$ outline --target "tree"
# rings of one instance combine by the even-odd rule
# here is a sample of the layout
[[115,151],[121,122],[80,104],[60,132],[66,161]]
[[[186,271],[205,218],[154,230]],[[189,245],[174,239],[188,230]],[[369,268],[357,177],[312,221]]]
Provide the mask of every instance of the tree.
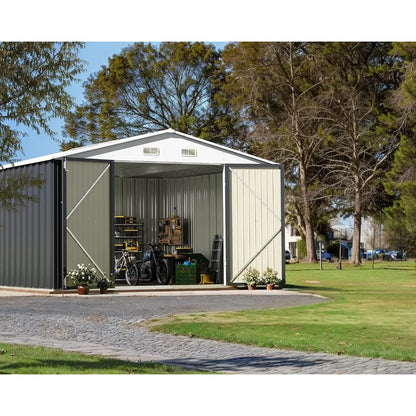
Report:
[[286,204],[290,216],[297,219],[299,230],[306,243],[307,259],[310,262],[316,261],[316,255],[314,233],[318,217],[330,206],[328,190],[319,185],[325,136],[321,130],[319,96],[322,86],[319,66],[307,43],[248,42],[229,44],[223,52],[223,58],[229,72],[228,79],[225,88],[232,98],[232,102],[245,119],[249,133],[248,151],[285,165],[285,177],[287,192]]
[[337,204],[340,209],[354,216],[354,230],[351,262],[357,264],[361,262],[360,255],[361,225],[363,215],[382,209],[386,199],[378,197],[383,193],[381,181],[390,164],[398,143],[397,131],[391,126],[389,113],[390,109],[386,104],[388,93],[398,87],[399,83],[397,76],[397,63],[390,53],[391,43],[329,43],[324,45],[318,45],[318,53],[324,76],[325,92],[322,97],[325,109],[325,118],[326,131],[330,132],[328,142],[333,144],[328,146],[326,154],[326,181],[336,189],[338,195]]
[[174,43],[164,42],[157,47],[150,44],[136,43],[109,59],[108,65],[90,77],[84,87],[85,103],[77,107],[73,113],[66,118],[65,129],[67,135],[72,139],[72,143],[62,145],[70,148],[77,142],[81,144],[92,143],[137,135],[153,131],[157,129],[171,128],[206,139],[218,142],[226,142],[236,135],[234,127],[237,119],[221,95],[221,88],[226,78],[220,64],[220,55],[213,46],[198,42],[194,43],[184,42]]
[[386,209],[385,214],[384,228],[385,234],[385,240],[389,247],[395,250],[405,251],[408,256],[416,256],[416,227],[414,219],[410,217],[408,208],[413,206],[407,203],[411,202],[415,203],[414,197],[412,201],[406,201],[398,200],[393,206]]
[[387,190],[394,196],[395,200],[393,205],[385,209],[386,219],[385,224],[386,238],[391,247],[398,250],[404,250],[412,255],[416,254],[416,137],[413,135],[404,135],[401,138],[399,147],[395,155],[394,161],[392,169],[388,173],[388,181],[386,185]]
[[[77,54],[78,50],[83,46],[79,43],[21,42],[1,42],[0,48],[0,163],[14,162],[15,153],[21,149],[21,138],[27,134],[19,130],[23,125],[39,133],[43,131],[54,138],[56,134],[48,125],[51,118],[65,116],[73,104],[73,100],[65,89],[75,78],[77,74],[81,72],[83,65]],[[0,178],[0,205],[12,209],[28,200],[33,198],[25,194],[24,189],[30,186],[40,186],[43,181],[39,178],[35,178],[25,175],[10,175],[2,174]]]
[[388,191],[395,199],[394,204],[385,210],[387,219],[385,223],[386,237],[393,248],[406,251],[411,254],[416,254],[416,123],[416,45],[412,43],[395,43],[392,52],[399,58],[403,65],[402,81],[400,87],[392,93],[390,99],[396,111],[394,120],[400,135],[400,144],[395,154],[392,169],[387,173],[388,180],[385,186]]
[[52,137],[56,136],[55,132],[50,129],[48,122],[55,117],[64,117],[73,105],[73,100],[65,90],[82,70],[82,62],[76,55],[82,44],[77,43],[21,42],[1,42],[0,47],[0,118],[1,162],[11,162],[15,153],[21,149],[21,138],[26,134],[18,130],[19,126],[24,126],[35,130],[38,134],[43,131]]

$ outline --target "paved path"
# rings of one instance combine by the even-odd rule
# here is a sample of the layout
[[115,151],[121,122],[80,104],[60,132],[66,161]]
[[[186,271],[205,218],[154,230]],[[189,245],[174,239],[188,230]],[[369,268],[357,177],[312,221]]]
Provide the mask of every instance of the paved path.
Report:
[[412,363],[331,355],[322,353],[306,353],[248,346],[151,332],[137,325],[145,320],[170,314],[191,313],[206,311],[253,309],[267,307],[278,308],[317,303],[325,300],[315,296],[284,291],[262,292],[237,291],[232,294],[228,292],[206,292],[202,294],[173,292],[154,296],[150,294],[90,296],[12,296],[0,291],[0,342],[16,343],[49,346],[91,354],[97,354],[135,361],[153,361],[225,373],[264,374],[416,374],[416,363]]

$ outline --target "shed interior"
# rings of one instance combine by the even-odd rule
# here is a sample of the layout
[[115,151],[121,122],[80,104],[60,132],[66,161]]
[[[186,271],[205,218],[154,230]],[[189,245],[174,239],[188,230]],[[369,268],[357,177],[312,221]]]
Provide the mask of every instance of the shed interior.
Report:
[[[137,225],[139,245],[137,251],[132,249],[132,254],[141,260],[146,250],[145,242],[158,241],[162,220],[176,215],[180,217],[182,222],[182,241],[180,247],[190,247],[193,253],[202,255],[209,260],[211,255],[213,240],[216,235],[223,237],[223,165],[211,164],[207,165],[195,164],[170,164],[134,162],[114,162],[114,215],[118,217],[128,217],[136,219]],[[165,254],[176,257],[176,263],[181,262],[184,258],[179,256],[178,246],[164,244]],[[121,239],[117,238],[114,243],[122,243]],[[140,226],[144,228],[141,236]],[[129,245],[128,238],[125,245]],[[128,227],[134,230],[136,227]]]

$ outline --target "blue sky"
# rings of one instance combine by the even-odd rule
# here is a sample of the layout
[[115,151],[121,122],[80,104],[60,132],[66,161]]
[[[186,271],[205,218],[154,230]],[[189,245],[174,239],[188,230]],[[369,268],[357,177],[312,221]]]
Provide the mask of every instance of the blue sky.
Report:
[[[101,66],[106,65],[109,57],[119,53],[122,49],[130,44],[125,42],[87,42],[85,47],[80,51],[79,56],[87,62],[85,66],[87,70],[78,76],[79,81],[71,85],[67,90],[76,100],[76,104],[81,104],[83,100],[83,90],[82,85],[89,75],[100,70]],[[23,160],[58,152],[60,151],[59,147],[60,143],[54,140],[45,134],[38,134],[31,130],[25,130],[29,136],[22,138],[22,144],[24,155],[20,153],[16,157]],[[57,137],[62,139],[62,128],[64,123],[64,119],[53,119],[50,124],[51,128],[57,133]]]
[[[83,103],[83,91],[82,84],[91,74],[98,71],[102,66],[107,64],[108,58],[118,53],[124,48],[131,44],[126,42],[87,42],[85,47],[80,51],[79,56],[87,62],[85,66],[86,70],[77,77],[81,80],[71,85],[67,90],[76,100],[77,105]],[[20,153],[17,156],[18,159],[28,159],[53,153],[59,152],[59,142],[54,140],[48,136],[44,134],[39,135],[35,132],[31,130],[25,130],[29,136],[22,138],[22,144],[24,155]],[[53,119],[50,124],[51,128],[56,132],[59,139],[62,139],[62,128],[64,123],[64,119]]]
[[[79,56],[86,61],[86,71],[79,75],[80,81],[72,84],[68,91],[76,100],[77,105],[83,103],[83,89],[82,84],[88,78],[90,74],[94,73],[100,70],[102,66],[107,64],[109,58],[116,54],[120,53],[122,49],[127,47],[134,42],[87,42],[85,47],[80,51]],[[59,152],[60,142],[55,140],[44,134],[39,135],[35,132],[30,130],[25,130],[29,135],[21,140],[24,153],[17,154],[18,160],[24,160],[53,153]],[[50,124],[52,129],[56,132],[59,139],[63,139],[62,130],[64,120],[60,119],[53,119]],[[217,49],[224,47],[225,42],[213,42]]]

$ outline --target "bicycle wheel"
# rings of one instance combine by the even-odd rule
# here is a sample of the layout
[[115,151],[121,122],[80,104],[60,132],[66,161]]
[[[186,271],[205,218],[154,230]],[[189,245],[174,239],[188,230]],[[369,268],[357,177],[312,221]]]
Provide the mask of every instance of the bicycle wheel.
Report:
[[125,272],[125,276],[126,280],[129,285],[136,285],[138,281],[138,271],[136,265],[129,265],[128,267],[127,265]]
[[168,273],[168,269],[166,260],[164,258],[163,261],[159,263],[159,267],[156,270],[156,277],[160,284],[166,285],[169,284],[170,280]]

